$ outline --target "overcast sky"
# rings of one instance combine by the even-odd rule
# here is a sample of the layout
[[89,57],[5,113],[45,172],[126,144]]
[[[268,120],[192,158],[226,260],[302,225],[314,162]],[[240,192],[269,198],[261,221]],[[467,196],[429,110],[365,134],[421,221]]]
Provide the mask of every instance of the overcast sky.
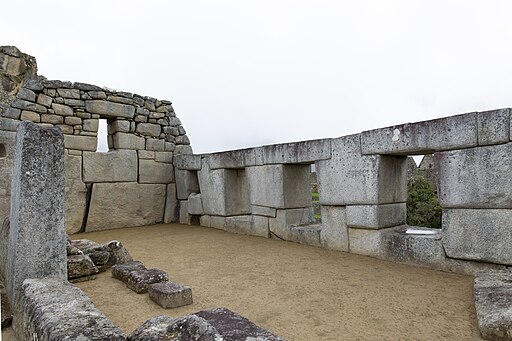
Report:
[[460,113],[512,106],[512,0],[412,1],[318,1],[276,0],[241,1],[133,1],[125,0],[51,1],[33,0],[29,1],[4,1],[1,6],[0,45],[14,45],[37,58],[40,74],[52,79],[84,82],[172,101],[176,112],[186,129],[196,153],[216,151],[282,142],[340,136],[395,124],[431,119]]

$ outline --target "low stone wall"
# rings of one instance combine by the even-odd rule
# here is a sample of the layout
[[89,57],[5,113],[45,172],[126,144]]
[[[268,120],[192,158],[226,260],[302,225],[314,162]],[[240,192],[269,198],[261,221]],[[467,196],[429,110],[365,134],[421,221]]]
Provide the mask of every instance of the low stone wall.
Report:
[[[510,109],[473,113],[367,131],[358,134],[336,138],[274,145],[202,155],[183,155],[175,157],[177,194],[180,201],[180,222],[194,223],[227,231],[294,241],[326,248],[463,273],[473,273],[486,267],[495,268],[512,265],[512,254],[509,246],[512,241],[512,182],[509,177],[512,166],[512,154]],[[439,199],[443,209],[443,226],[441,231],[409,229],[405,226],[406,216],[408,155],[434,154]],[[313,225],[310,180],[310,166],[315,164],[322,218],[322,225]]]
[[[6,50],[0,47],[0,81],[10,81],[11,87],[0,89],[6,100],[0,110],[0,220],[9,215],[10,201],[10,189],[15,131],[20,123],[27,120],[44,127],[57,126],[64,132],[66,189],[66,223],[68,233],[145,225],[176,220],[175,180],[173,162],[174,155],[192,153],[189,140],[179,118],[175,114],[171,102],[140,95],[103,88],[89,84],[47,80],[34,72],[27,77],[19,77],[25,59],[32,61],[36,71],[35,60],[12,47]],[[108,126],[108,153],[97,153],[98,129],[100,119],[106,119]],[[19,58],[10,55],[17,54]]]

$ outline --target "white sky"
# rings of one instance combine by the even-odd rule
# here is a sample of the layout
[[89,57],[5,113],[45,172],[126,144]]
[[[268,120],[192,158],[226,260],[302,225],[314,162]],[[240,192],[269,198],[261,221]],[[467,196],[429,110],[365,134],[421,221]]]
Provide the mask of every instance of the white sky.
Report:
[[251,1],[137,1],[123,0],[55,1],[29,0],[25,1],[4,1],[1,6],[0,45],[14,45],[37,58],[40,74],[52,79],[79,81],[173,101],[175,111],[186,129],[196,153],[208,152],[282,142],[341,136],[390,125],[436,118],[460,113],[512,106],[512,1],[483,0],[405,1],[320,1],[265,0]]

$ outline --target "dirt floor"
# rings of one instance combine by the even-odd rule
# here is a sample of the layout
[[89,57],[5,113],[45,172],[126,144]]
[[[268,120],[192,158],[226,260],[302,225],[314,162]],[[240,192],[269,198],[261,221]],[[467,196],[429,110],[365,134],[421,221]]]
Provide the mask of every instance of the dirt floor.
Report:
[[[166,310],[153,303],[146,294],[139,295],[126,288],[124,284],[112,278],[109,271],[98,276],[97,280],[76,284],[89,295],[95,304],[125,332],[129,333],[149,318],[158,315],[180,316],[197,311],[222,306],[227,307],[280,336],[291,340],[480,340],[476,322],[472,290],[472,277],[446,273],[392,263],[355,255],[269,239],[232,234],[213,229],[173,224],[98,232],[71,236],[75,239],[85,238],[100,242],[116,239],[122,241],[135,259],[141,261],[147,266],[161,269],[169,273],[171,280],[192,287],[194,304],[176,309]],[[5,341],[13,340],[8,329],[3,335]]]

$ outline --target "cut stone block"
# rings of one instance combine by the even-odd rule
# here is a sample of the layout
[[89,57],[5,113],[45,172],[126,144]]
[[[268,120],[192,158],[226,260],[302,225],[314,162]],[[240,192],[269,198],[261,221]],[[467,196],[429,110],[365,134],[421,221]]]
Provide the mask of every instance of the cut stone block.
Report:
[[119,264],[128,263],[133,261],[133,259],[127,250],[122,243],[116,240],[114,240],[107,243],[89,248],[83,250],[83,253],[88,255],[93,254],[100,252],[106,251],[110,254],[106,266],[109,267],[115,264]]
[[256,165],[255,149],[248,149],[234,150],[216,153],[209,154],[210,164],[211,169],[220,169],[224,168],[229,169],[239,169],[247,167]]
[[269,219],[268,217],[252,215],[253,222],[252,231],[251,230],[251,235],[259,236],[267,238],[271,237],[270,236],[270,227],[269,229],[270,224]]
[[512,208],[512,184],[509,171],[512,167],[512,143],[480,147],[468,149],[437,153],[435,155],[435,161],[438,174],[438,195],[440,203],[443,208]]
[[[268,225],[268,217],[266,227],[264,224],[256,225],[254,223],[254,217],[250,215],[244,215],[240,216],[231,216],[225,218],[225,223],[222,229],[229,232],[234,233],[257,236],[268,237],[269,232]],[[211,218],[210,221],[211,224]]]
[[351,135],[331,140],[332,154],[332,159],[317,162],[316,167],[320,204],[333,206],[369,204],[380,204],[406,202],[407,194],[406,182],[407,164],[407,158],[398,156],[361,155],[360,135]]
[[175,168],[176,183],[177,191],[177,198],[181,200],[186,200],[190,194],[195,193],[200,193],[198,178],[196,171],[192,171]]
[[134,117],[135,112],[135,108],[130,105],[123,104],[100,100],[90,100],[85,102],[86,111],[93,114],[99,114],[101,118],[117,118],[119,117],[131,119]]
[[[86,228],[86,232],[126,227],[150,225],[161,222],[163,218],[166,195],[166,185],[160,184],[140,184],[133,182],[126,183],[98,183],[93,186],[89,213]],[[115,203],[115,205],[105,205],[106,202]]]
[[179,216],[178,201],[176,195],[176,184],[168,184],[167,186],[165,206],[164,215],[164,223],[179,222]]
[[200,170],[202,166],[201,163],[201,155],[183,154],[182,154],[178,156],[175,156],[173,162],[174,162],[174,166],[178,169],[187,170]]
[[88,255],[94,264],[95,266],[100,267],[107,265],[111,255],[111,253],[107,251],[96,251],[89,254]]
[[382,247],[382,240],[381,236],[384,230],[385,229],[377,230],[364,229],[352,228],[348,228],[349,247],[351,253],[379,258],[383,258]]
[[9,216],[11,201],[10,202],[11,194],[11,187],[13,163],[14,146],[16,133],[14,132],[9,132],[0,130],[0,201],[0,221],[2,221]]
[[168,316],[157,316],[148,320],[129,335],[129,340],[134,341],[146,341],[150,340],[167,341],[185,340],[190,341],[218,341],[225,340],[217,333],[216,329],[212,326],[204,319],[194,315],[187,315],[187,316],[176,318],[172,318]]
[[252,214],[254,215],[270,217],[275,218],[276,216],[276,212],[277,212],[275,208],[266,207],[262,206],[252,205],[251,208]]
[[222,169],[210,170],[208,159],[204,159],[202,163],[202,168],[198,173],[199,182],[204,212],[208,215],[228,216],[249,214],[251,211],[249,200],[249,185],[244,171],[235,169]]
[[201,194],[193,194],[189,195],[187,208],[190,215],[203,215],[204,213],[202,205]]
[[362,205],[346,206],[346,224],[351,227],[376,229],[401,225],[405,224],[407,211],[406,203],[399,203],[397,204],[369,205]]
[[157,269],[143,269],[131,271],[128,275],[126,283],[127,287],[132,290],[139,294],[147,292],[150,284],[164,282],[169,280],[168,274],[161,270]]
[[108,125],[108,134],[114,134],[118,132],[122,132],[127,133],[130,131],[130,121],[122,119],[118,119],[120,120],[114,120],[109,124]]
[[168,163],[172,164],[173,162],[173,152],[157,152],[159,151],[155,152],[155,161],[158,162]]
[[491,145],[495,144],[506,143],[510,141],[510,127],[511,123],[510,119],[511,115],[510,108],[502,109],[481,112],[478,113],[478,145],[482,146],[485,145]]
[[210,227],[218,229],[225,230],[226,228],[226,222],[227,218],[226,217],[218,216],[210,216]]
[[73,116],[74,112],[72,108],[66,105],[54,103],[51,106],[54,111],[56,115],[65,116]]
[[18,309],[13,321],[13,327],[17,341],[18,340],[126,340],[125,336],[119,328],[96,308],[92,302],[83,291],[64,280],[47,278],[43,279],[28,279],[23,282]]
[[96,151],[97,147],[97,137],[89,136],[68,135],[64,135],[64,144],[66,149],[72,149],[86,151]]
[[8,262],[8,247],[9,239],[10,225],[9,218],[6,217],[3,221],[0,232],[0,284],[6,283],[6,278],[8,267],[7,268]]
[[113,135],[113,147],[116,149],[123,149],[144,150],[145,148],[145,138],[128,133],[124,133],[118,132]]
[[173,282],[163,282],[159,283],[155,283],[148,286],[148,291],[150,299],[162,307],[166,309],[179,307],[192,304],[193,302],[192,295],[192,291],[190,287],[181,285]]
[[310,165],[266,165],[262,166],[249,167],[246,171],[250,189],[250,201],[252,205],[256,205],[277,208],[288,208],[307,207],[312,205],[311,190],[310,169]]
[[[147,150],[163,152],[165,151],[165,140],[163,139],[147,138],[146,141],[146,148]],[[158,134],[157,136],[154,137],[158,137]]]
[[331,156],[331,139],[323,139],[321,140],[314,140],[289,143],[264,146],[261,149],[263,164],[267,164],[312,163],[316,161],[329,159]]
[[512,312],[510,308],[512,305],[512,272],[509,270],[496,271],[488,271],[477,273],[474,280],[474,292],[476,313],[480,332],[483,338],[487,340],[512,340]]
[[68,278],[71,279],[97,274],[99,271],[89,256],[84,254],[80,255],[72,255],[67,257]]
[[322,247],[333,250],[348,252],[349,250],[349,243],[346,214],[346,210],[345,206],[321,206],[322,227],[320,235],[320,240]]
[[147,160],[141,159],[139,162],[139,183],[157,184],[158,183],[166,184],[170,183],[174,181],[174,167],[172,164],[162,163],[151,160]]
[[105,182],[137,182],[137,152],[134,150],[114,150],[105,153],[87,152],[83,152],[83,181],[96,183]]
[[443,245],[446,251],[447,256],[453,258],[488,262],[507,265],[512,265],[512,249],[510,246],[512,242],[512,209],[443,209],[442,229],[443,233]]
[[126,283],[130,274],[132,271],[141,270],[145,270],[146,268],[142,262],[138,261],[134,261],[120,264],[116,264],[112,266],[112,277]]
[[57,128],[42,129],[30,122],[21,122],[17,132],[14,154],[12,185],[8,258],[7,292],[12,306],[18,301],[22,292],[22,284],[25,279],[30,278],[54,277],[67,280],[67,257],[66,248],[67,242],[65,212],[64,150],[62,131]]
[[188,212],[188,200],[182,200],[180,201],[179,220],[180,224],[190,225],[191,223],[191,218],[189,213]]
[[320,231],[322,229],[318,226],[306,226],[313,223],[314,221],[311,208],[302,208],[300,209],[296,209],[278,210],[277,213],[276,218],[269,218],[269,226],[271,235],[284,240],[297,242],[310,245],[320,246]]
[[440,151],[467,148],[477,146],[478,142],[478,132],[477,113],[467,113],[438,119],[420,122],[403,124],[390,127],[367,131],[361,133],[361,146],[362,154],[382,154],[411,155],[430,154],[436,151]]

